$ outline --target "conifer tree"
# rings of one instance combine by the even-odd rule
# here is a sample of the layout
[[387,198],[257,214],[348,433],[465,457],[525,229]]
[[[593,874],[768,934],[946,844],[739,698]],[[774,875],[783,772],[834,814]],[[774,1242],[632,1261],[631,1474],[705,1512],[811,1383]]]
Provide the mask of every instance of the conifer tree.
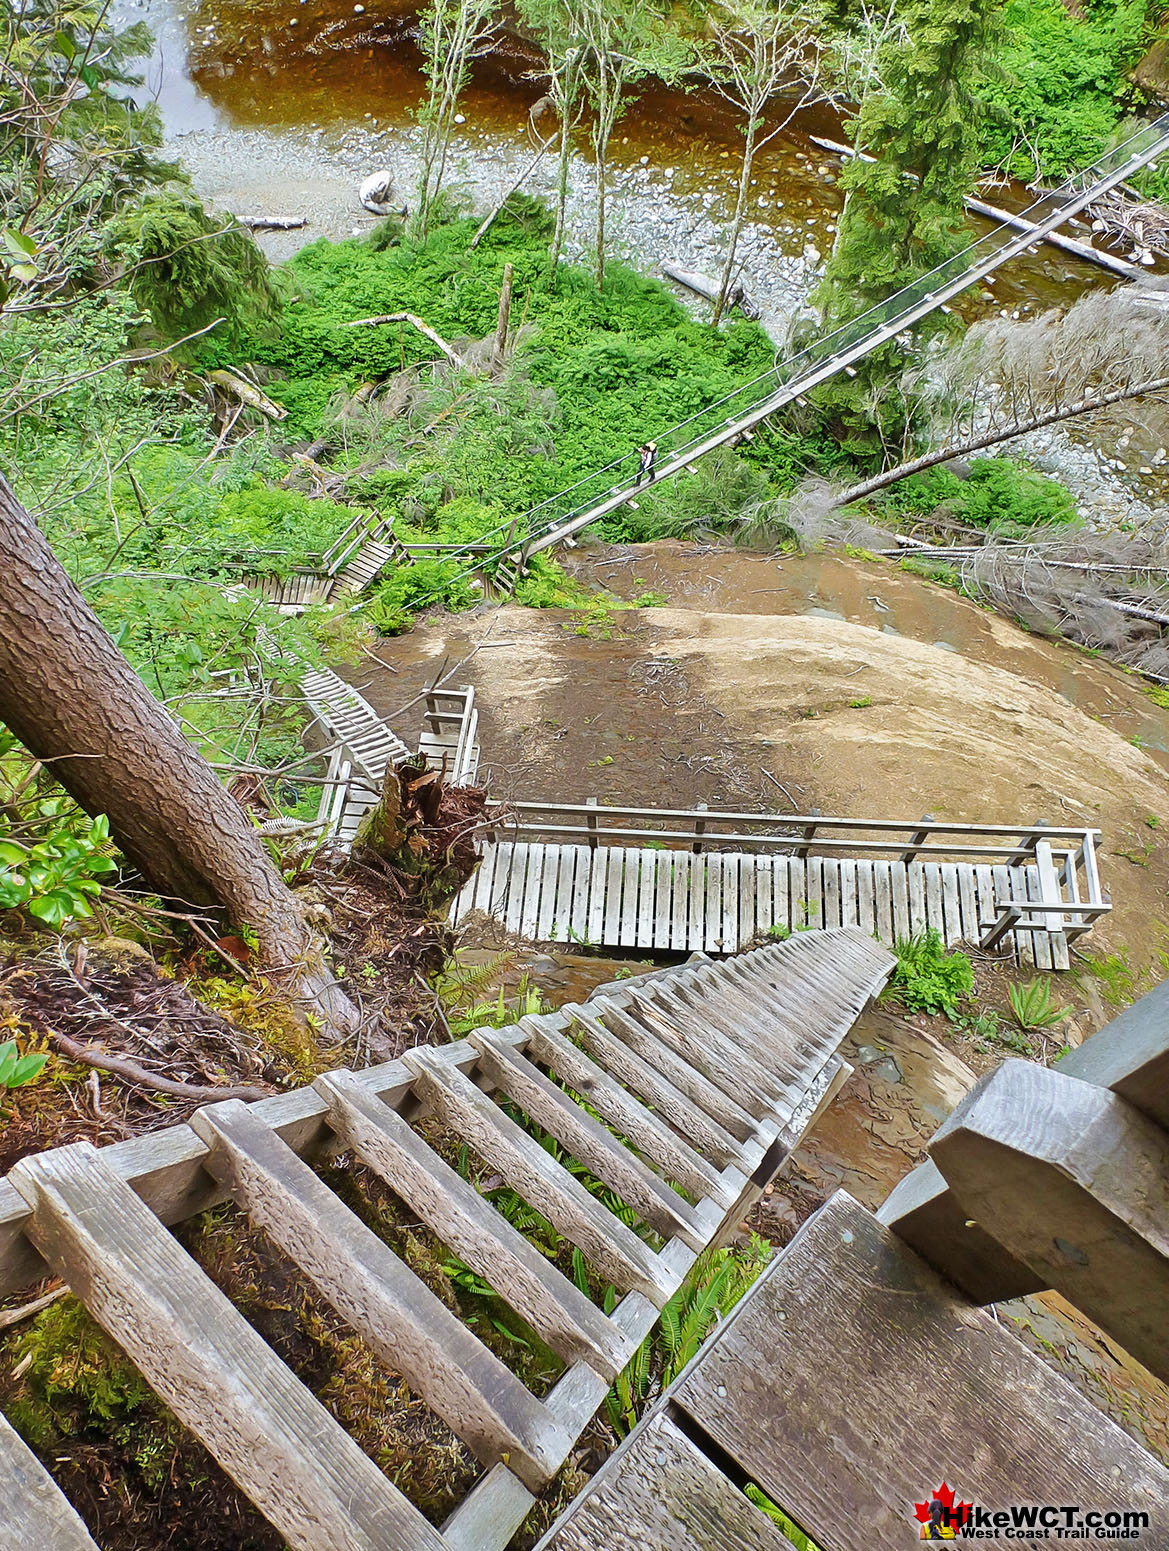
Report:
[[854,121],[853,146],[874,160],[852,159],[841,176],[847,196],[835,247],[817,300],[828,320],[836,322],[856,315],[959,251],[969,238],[963,224],[963,197],[969,190],[978,165],[985,109],[976,92],[988,73],[999,36],[1000,0],[903,0],[899,27],[889,31],[877,55],[875,77]]

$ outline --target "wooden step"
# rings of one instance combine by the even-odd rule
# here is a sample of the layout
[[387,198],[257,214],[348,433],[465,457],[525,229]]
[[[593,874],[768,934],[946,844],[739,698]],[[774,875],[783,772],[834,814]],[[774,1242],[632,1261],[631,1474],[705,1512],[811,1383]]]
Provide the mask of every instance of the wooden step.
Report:
[[657,1413],[646,1427],[638,1429],[625,1449],[608,1460],[587,1486],[580,1501],[545,1544],[556,1551],[617,1551],[617,1547],[640,1551],[793,1551],[791,1540],[663,1413]]
[[0,1412],[0,1545],[17,1551],[99,1551],[80,1518],[42,1465]]
[[663,991],[652,997],[631,995],[626,1010],[645,1024],[664,1042],[727,1095],[737,1094],[743,1108],[760,1120],[789,1097],[790,1090],[770,1073],[746,1050],[708,1025],[702,1024],[674,1006],[662,1006],[661,1002],[668,1002],[668,993]]
[[[568,1033],[577,1036],[589,1057],[656,1110],[698,1152],[721,1169],[730,1165],[741,1156],[741,1141],[708,1114],[636,1047],[636,1041],[623,1039],[603,1022],[597,1014],[604,1013],[603,998],[587,1005],[565,1004],[561,1010],[569,1019]],[[746,1135],[750,1135],[752,1119],[742,1111]]]
[[611,1381],[632,1356],[632,1347],[620,1330],[487,1201],[477,1190],[434,1152],[397,1113],[377,1099],[350,1073],[337,1071],[316,1080],[316,1088],[329,1104],[329,1123],[359,1160],[386,1182],[456,1254],[500,1293],[564,1361],[584,1360]]
[[542,1146],[514,1122],[461,1072],[445,1067],[430,1050],[423,1048],[405,1053],[404,1062],[416,1076],[417,1091],[436,1113],[520,1194],[548,1218],[559,1231],[577,1245],[603,1276],[621,1288],[636,1289],[660,1308],[676,1288],[664,1274],[658,1257],[650,1247],[600,1202]]
[[666,1176],[697,1197],[708,1197],[726,1206],[733,1200],[718,1171],[707,1162],[703,1155],[675,1132],[659,1114],[638,1099],[559,1030],[557,1017],[531,1017],[521,1018],[519,1026],[528,1037],[528,1054],[548,1067],[562,1081],[566,1083],[645,1156],[658,1159]]
[[[840,1192],[804,1228],[759,1285],[755,1296],[675,1392],[674,1399],[780,1507],[828,1546],[848,1548],[903,1547],[914,1505],[947,1479],[963,1499],[999,1508],[1015,1503],[1078,1503],[1095,1508],[1165,1508],[1169,1474],[1004,1327],[968,1304],[849,1197]],[[922,1426],[921,1396],[928,1396],[929,1426]]]
[[[609,1546],[644,1546],[656,1551],[773,1547],[750,1537],[758,1521],[743,1512],[739,1483],[750,1480],[810,1538],[832,1551],[899,1551],[918,1537],[915,1507],[948,1483],[960,1501],[997,1513],[1017,1505],[1071,1504],[1102,1513],[1147,1512],[1153,1525],[1140,1538],[1163,1545],[1169,1472],[999,1322],[972,1305],[841,1191],[806,1224],[719,1328],[713,1338],[537,1547],[539,1551],[609,1551]],[[1024,1531],[1009,1542],[1036,1550],[1051,1543],[1046,1530],[1030,1537]],[[684,1444],[662,1430],[665,1423],[682,1435]]]
[[716,1085],[671,1043],[663,1039],[660,1023],[656,1026],[642,1017],[636,1008],[615,1005],[606,998],[591,998],[590,1005],[594,1014],[607,1029],[656,1070],[698,1108],[704,1111],[726,1135],[741,1144],[753,1137],[758,1127],[758,1117]]
[[261,1227],[390,1368],[404,1379],[486,1463],[504,1459],[526,1484],[536,1490],[559,1468],[572,1443],[529,1391],[373,1232],[332,1193],[307,1164],[239,1101],[229,1101],[199,1110],[189,1123],[211,1150],[205,1167],[229,1189],[254,1224]]
[[482,1070],[501,1093],[514,1101],[535,1123],[552,1135],[569,1153],[601,1180],[663,1238],[678,1237],[696,1251],[703,1249],[711,1236],[688,1203],[620,1141],[520,1053],[486,1030],[470,1034],[471,1044],[480,1052]]
[[440,1537],[270,1349],[95,1148],[81,1142],[22,1159],[7,1177],[33,1208],[28,1234],[55,1274],[62,1276],[110,1336],[122,1346],[166,1405],[192,1431],[296,1551],[320,1551],[327,1545],[354,1551],[445,1551]]

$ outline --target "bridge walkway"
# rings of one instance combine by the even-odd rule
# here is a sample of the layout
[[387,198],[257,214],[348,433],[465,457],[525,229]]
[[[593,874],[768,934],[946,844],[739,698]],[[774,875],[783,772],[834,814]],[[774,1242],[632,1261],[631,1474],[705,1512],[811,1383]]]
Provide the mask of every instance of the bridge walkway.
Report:
[[445,558],[467,560],[467,575],[485,569],[494,574],[497,589],[511,593],[532,556],[570,540],[575,534],[688,468],[714,449],[742,440],[767,417],[843,371],[854,372],[856,363],[917,324],[1019,254],[1036,249],[1036,244],[1100,197],[1169,150],[1169,112],[1144,126],[1093,164],[1037,198],[1018,218],[1027,222],[1024,232],[1002,223],[936,269],[850,321],[822,335],[770,371],[656,437],[657,459],[648,479],[639,473],[639,453],[633,450],[496,530],[494,553],[483,554],[484,542],[450,551]]
[[856,925],[888,945],[934,927],[946,943],[1012,947],[1021,961],[1049,971],[1070,968],[1069,944],[1111,907],[1100,889],[1094,830],[855,820],[709,810],[630,809],[588,804],[497,804],[495,826],[483,839],[481,864],[451,906],[453,926],[482,911],[515,935],[533,940],[665,952],[735,953],[755,942],[788,932]]

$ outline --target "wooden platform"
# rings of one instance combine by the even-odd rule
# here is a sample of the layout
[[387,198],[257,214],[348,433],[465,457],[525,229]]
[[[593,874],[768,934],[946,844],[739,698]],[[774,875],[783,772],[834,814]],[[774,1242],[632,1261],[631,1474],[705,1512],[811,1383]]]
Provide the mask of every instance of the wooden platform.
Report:
[[1169,1549],[1169,1477],[1156,1421],[1156,1390],[1125,1383],[1098,1409],[1107,1385],[1045,1341],[1039,1350],[1018,1336],[1027,1318],[1001,1317],[995,1305],[1049,1288],[1098,1327],[1100,1344],[1119,1362],[1118,1348],[1164,1383],[1169,1373],[1169,981],[1050,1067],[1011,1058],[979,1081],[930,1141],[929,1159],[901,1181],[875,1216],[840,1191],[809,1219],[538,1545],[546,1551],[791,1551],[784,1529],[796,1526],[826,1551],[900,1551],[936,1522],[944,1538],[1032,1548],[1060,1543],[1117,1540],[1153,1551]]
[[[1163,1551],[1168,1542],[1169,1472],[1022,1343],[1011,1328],[973,1305],[842,1191],[806,1224],[644,1421],[579,1496],[537,1551],[790,1551],[790,1541],[741,1489],[748,1480],[826,1551],[900,1551],[918,1541],[916,1506],[948,1482],[959,1500],[1000,1512],[1017,1505],[1076,1504],[1093,1513],[1150,1516],[1136,1544]],[[1042,1528],[1032,1535],[1019,1530],[990,1544],[1036,1548],[1059,1543]]]
[[[1004,902],[1041,899],[1041,878],[1037,865],[979,865],[959,862],[875,861],[725,851],[694,854],[689,850],[495,841],[485,845],[483,862],[453,904],[451,918],[455,926],[477,909],[496,919],[517,935],[539,941],[678,952],[734,953],[781,925],[791,931],[856,924],[888,944],[934,926],[948,944],[977,942]],[[1068,943],[1061,932],[1019,933],[1014,942],[1021,959],[1042,969],[1068,969]]]

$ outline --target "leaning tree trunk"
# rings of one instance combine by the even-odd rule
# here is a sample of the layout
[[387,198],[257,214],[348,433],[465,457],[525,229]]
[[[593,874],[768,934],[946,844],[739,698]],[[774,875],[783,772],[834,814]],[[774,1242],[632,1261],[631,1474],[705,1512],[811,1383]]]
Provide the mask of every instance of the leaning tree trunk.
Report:
[[121,654],[27,512],[0,477],[0,720],[53,774],[89,815],[107,814],[111,833],[127,858],[160,894],[185,906],[216,911],[256,931],[263,967],[289,996],[338,1029],[351,1026],[357,1014],[324,965],[320,945],[246,815]]
[[718,327],[724,314],[729,308],[729,300],[734,279],[734,271],[738,245],[745,216],[756,138],[756,118],[752,115],[748,120],[735,208],[726,256],[712,319],[712,326]]

